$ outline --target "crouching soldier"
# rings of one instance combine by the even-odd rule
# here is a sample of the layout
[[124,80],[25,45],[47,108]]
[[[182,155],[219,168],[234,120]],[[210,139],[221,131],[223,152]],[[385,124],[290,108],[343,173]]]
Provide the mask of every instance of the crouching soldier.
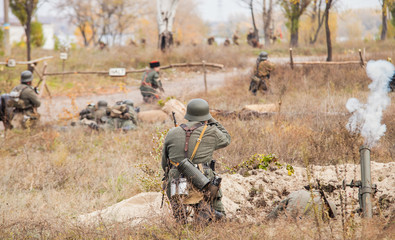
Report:
[[32,87],[33,75],[31,71],[25,71],[21,73],[20,85],[16,86],[10,93],[9,95],[11,99],[8,103],[8,107],[13,108],[13,118],[11,122],[11,126],[15,127],[30,128],[36,126],[40,118],[37,108],[40,107],[41,103],[38,97],[38,93],[37,89]]
[[222,193],[220,187],[221,178],[214,172],[215,166],[215,161],[211,159],[215,150],[226,147],[230,144],[231,138],[229,134],[225,128],[210,115],[208,103],[202,99],[193,99],[188,103],[185,118],[189,121],[185,124],[171,129],[166,136],[162,154],[162,167],[165,172],[165,176],[163,186],[172,207],[173,214],[177,221],[185,224],[187,220],[187,206],[191,206],[194,210],[194,217],[197,221],[202,220],[206,222],[219,219],[224,218],[225,214],[224,206],[221,201],[222,197]]
[[330,201],[326,199],[325,195],[321,192],[317,190],[313,190],[312,192],[305,190],[298,190],[300,191],[295,191],[289,194],[286,199],[280,202],[278,206],[273,209],[267,217],[267,218],[272,220],[277,219],[280,215],[284,215],[288,217],[297,218],[301,218],[311,216],[316,213],[319,213],[319,217],[323,219],[332,218],[336,218],[336,208],[335,204]]
[[264,51],[259,54],[259,55],[257,59],[256,66],[255,70],[254,68],[254,73],[251,79],[249,90],[250,91],[255,95],[256,95],[258,90],[259,91],[265,92],[269,89],[269,85],[270,74],[274,69],[274,64],[269,61],[268,60],[268,54]]
[[159,89],[162,93],[164,93],[164,89],[163,89],[161,80],[159,79],[160,63],[159,61],[154,61],[150,62],[150,69],[143,74],[140,89],[144,102],[148,103],[152,103],[160,98],[159,94],[157,90]]
[[137,129],[137,121],[134,109],[134,104],[132,100],[127,100],[119,102],[116,105],[111,108],[109,114],[108,119],[105,125],[104,124],[104,129],[113,130],[120,129],[124,131],[134,130]]

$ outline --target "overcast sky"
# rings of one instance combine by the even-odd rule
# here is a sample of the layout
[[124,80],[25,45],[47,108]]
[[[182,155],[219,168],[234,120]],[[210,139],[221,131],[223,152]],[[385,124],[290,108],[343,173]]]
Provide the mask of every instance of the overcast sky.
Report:
[[[226,21],[229,16],[236,15],[240,14],[249,15],[250,13],[246,7],[241,4],[241,0],[198,0],[199,4],[198,10],[201,14],[202,18],[206,21]],[[338,4],[337,9],[341,10],[353,8],[380,8],[379,0],[337,0]],[[44,16],[49,15],[56,16],[57,12],[52,9],[52,4],[45,3],[39,10],[38,13],[39,16]],[[3,8],[4,0],[0,0],[0,16],[3,17]],[[155,0],[150,0],[153,2]]]

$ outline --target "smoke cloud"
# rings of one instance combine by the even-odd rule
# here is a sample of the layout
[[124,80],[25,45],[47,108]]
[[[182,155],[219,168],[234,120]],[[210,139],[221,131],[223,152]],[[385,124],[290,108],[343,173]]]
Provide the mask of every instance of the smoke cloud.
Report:
[[382,60],[374,61],[373,60],[368,62],[366,69],[367,75],[373,82],[369,85],[370,93],[366,104],[361,103],[357,98],[351,98],[347,101],[346,106],[347,110],[352,114],[346,126],[349,131],[353,133],[359,133],[364,137],[366,146],[373,147],[384,134],[386,130],[386,125],[381,123],[383,112],[390,104],[390,99],[387,93],[390,91],[389,84],[395,71],[395,67],[390,62]]

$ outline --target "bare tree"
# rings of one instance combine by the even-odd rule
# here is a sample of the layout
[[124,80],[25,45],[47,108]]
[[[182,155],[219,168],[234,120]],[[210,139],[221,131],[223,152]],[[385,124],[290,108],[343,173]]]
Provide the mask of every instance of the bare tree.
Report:
[[170,48],[171,45],[173,45],[173,37],[172,30],[176,11],[179,1],[180,0],[157,0],[157,20],[159,32],[159,38],[158,45],[161,50],[164,51]]
[[259,32],[257,27],[256,24],[254,12],[254,0],[241,0],[241,2],[242,2],[250,9],[252,21],[253,31],[252,33],[251,31],[247,37],[247,40],[249,44],[254,46],[255,47],[258,45],[259,41]]
[[[312,34],[310,37],[310,44],[315,44],[318,38],[319,33],[324,22],[325,16],[325,14],[322,14],[322,4],[324,0],[313,0],[313,6],[312,10],[311,21],[313,26],[311,30],[312,30]],[[316,20],[317,22],[317,27],[316,24]],[[318,7],[317,5],[318,2]]]
[[71,23],[77,27],[83,39],[84,46],[87,47],[93,42],[95,42],[96,37],[97,33],[97,18],[95,10],[97,6],[95,4],[92,0],[70,0],[68,1],[62,1],[58,3],[57,8],[64,12],[69,19],[70,23]]
[[[10,0],[10,5],[9,5],[11,9],[13,14],[17,17],[24,29],[26,37],[27,53],[27,60],[30,61],[31,59],[31,24],[33,16],[37,8],[39,0]],[[28,66],[29,70],[32,67]]]
[[299,31],[299,19],[311,2],[311,0],[279,0],[279,2],[284,12],[285,17],[288,19],[287,26],[290,31],[291,34],[290,45],[294,47],[298,45]]
[[266,0],[263,0],[263,16],[262,14],[263,20],[263,30],[265,42],[265,45],[268,46],[270,45],[270,40],[272,36],[272,31],[274,29],[270,29],[270,25],[272,24],[272,18],[273,4],[273,0],[268,0],[268,5],[267,7]]
[[332,61],[332,48],[331,35],[329,25],[329,13],[333,3],[334,3],[335,0],[326,0],[326,5],[324,14],[325,16],[325,26],[326,34],[327,52],[327,57],[326,61]]
[[382,24],[381,35],[380,39],[383,40],[385,40],[387,35],[388,26],[387,25],[387,14],[389,10],[390,7],[395,4],[395,0],[379,0],[381,6],[382,18]]

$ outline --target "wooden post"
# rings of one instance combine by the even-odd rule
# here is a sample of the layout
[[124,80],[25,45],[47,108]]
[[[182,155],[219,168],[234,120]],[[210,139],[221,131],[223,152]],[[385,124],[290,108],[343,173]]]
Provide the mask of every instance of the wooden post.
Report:
[[[63,59],[62,62],[62,72],[66,71],[65,70],[65,61],[67,60]],[[62,75],[62,82],[64,82],[64,76],[66,75]]]
[[361,67],[364,67],[365,63],[364,65],[364,61],[362,55],[361,49],[359,49],[359,51],[360,63]]
[[294,65],[292,52],[292,48],[289,49],[290,53],[290,64],[292,71],[294,69]]
[[205,91],[206,95],[208,91],[207,84],[207,79],[206,74],[207,76],[206,65],[206,61],[203,60],[202,62],[203,64],[204,80],[205,87]]
[[[41,76],[41,77],[40,81],[37,86],[38,87],[41,82],[42,82],[42,83],[50,98],[52,98],[51,94],[48,87],[46,83],[46,74],[47,64],[48,63],[44,62],[43,70],[41,75],[38,73],[39,77]],[[42,97],[43,92],[45,91],[43,90],[42,90],[39,95],[39,97]]]

